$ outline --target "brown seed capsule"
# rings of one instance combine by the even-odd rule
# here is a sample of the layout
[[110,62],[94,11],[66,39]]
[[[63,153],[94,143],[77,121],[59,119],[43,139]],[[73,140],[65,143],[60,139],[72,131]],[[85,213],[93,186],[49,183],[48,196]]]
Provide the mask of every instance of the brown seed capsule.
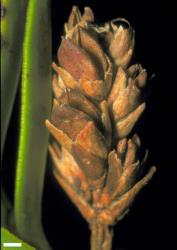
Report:
[[120,19],[118,18],[111,22],[111,25],[113,29],[113,37],[111,40],[109,48],[110,54],[114,60],[116,65],[121,66],[124,68],[126,68],[130,61],[133,53],[134,45],[134,31],[128,22],[124,19]]
[[72,40],[63,38],[61,45],[58,51],[58,58],[59,64],[73,76],[76,80],[83,79],[95,80],[100,78],[99,75],[98,71],[93,61],[87,52],[72,42]]
[[131,67],[127,69],[127,72],[120,67],[117,74],[112,90],[109,97],[109,102],[111,109],[112,110],[114,119],[117,121],[124,118],[125,117],[136,108],[141,101],[141,88],[145,85],[147,76],[146,71],[142,69],[141,65],[136,64],[131,66]]

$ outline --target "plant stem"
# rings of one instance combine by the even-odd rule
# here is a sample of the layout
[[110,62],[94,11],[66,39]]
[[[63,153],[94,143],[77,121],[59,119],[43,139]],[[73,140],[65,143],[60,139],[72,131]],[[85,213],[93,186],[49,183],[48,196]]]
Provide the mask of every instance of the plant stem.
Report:
[[102,224],[96,217],[92,222],[90,226],[91,232],[91,238],[90,240],[91,250],[111,250],[112,244],[112,238],[113,234],[112,231],[109,226]]

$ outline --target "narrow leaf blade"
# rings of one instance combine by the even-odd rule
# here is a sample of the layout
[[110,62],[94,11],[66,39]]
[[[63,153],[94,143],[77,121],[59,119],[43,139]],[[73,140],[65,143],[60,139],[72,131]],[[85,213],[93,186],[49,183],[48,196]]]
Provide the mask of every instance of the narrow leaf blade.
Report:
[[50,85],[51,77],[51,72],[50,68],[51,62],[51,36],[48,0],[30,0],[28,6],[27,17],[23,50],[22,79],[22,100],[21,113],[20,136],[15,185],[15,221],[18,233],[25,240],[33,243],[39,249],[45,250],[50,248],[43,232],[41,220],[41,206],[43,186],[45,170],[47,150],[48,146],[48,133],[44,124],[44,120],[49,117],[51,106],[51,89]]
[[19,1],[9,0],[1,0],[1,10],[2,12],[1,23],[1,81],[1,132],[2,130],[1,137],[1,156],[2,154],[6,135],[8,126],[15,97],[20,75],[21,67],[22,47],[24,35],[25,20],[26,14],[27,5],[28,1],[26,0]]
[[6,243],[20,243],[21,245],[21,247],[10,247],[14,250],[24,249],[27,250],[35,250],[35,248],[29,245],[20,239],[16,236],[6,229],[2,227],[1,228],[1,245],[2,243],[1,249],[4,250],[8,248],[3,244]]

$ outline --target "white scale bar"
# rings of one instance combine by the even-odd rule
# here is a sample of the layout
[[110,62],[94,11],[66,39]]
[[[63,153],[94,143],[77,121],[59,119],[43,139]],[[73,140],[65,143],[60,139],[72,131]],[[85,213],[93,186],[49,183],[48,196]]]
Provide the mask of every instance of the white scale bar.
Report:
[[22,243],[3,243],[3,246],[6,247],[21,247],[22,245]]

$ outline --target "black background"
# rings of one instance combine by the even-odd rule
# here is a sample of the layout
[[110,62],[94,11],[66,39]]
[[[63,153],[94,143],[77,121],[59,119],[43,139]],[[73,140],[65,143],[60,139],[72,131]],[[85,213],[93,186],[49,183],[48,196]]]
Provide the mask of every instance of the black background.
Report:
[[[113,250],[124,249],[128,250],[137,249],[165,249],[169,250],[177,249],[176,239],[175,235],[177,227],[176,214],[176,199],[177,177],[176,173],[177,163],[176,157],[177,137],[176,109],[177,89],[176,84],[177,60],[176,49],[177,45],[175,32],[177,28],[175,15],[173,11],[174,7],[170,1],[163,3],[152,1],[115,1],[111,0],[103,1],[84,1],[52,0],[52,18],[53,40],[53,55],[55,56],[63,29],[63,24],[67,19],[73,5],[78,5],[83,12],[83,6],[89,6],[93,9],[97,21],[102,23],[117,17],[123,17],[129,20],[136,32],[136,61],[141,63],[145,67],[149,73],[149,77],[155,72],[155,77],[150,83],[152,86],[151,91],[147,100],[147,107],[145,112],[137,129],[140,136],[144,149],[148,148],[150,152],[149,157],[148,166],[157,165],[157,172],[149,184],[143,190],[133,205],[129,214],[120,222],[115,226],[115,230],[113,244]],[[44,229],[47,235],[49,241],[54,250],[89,250],[89,231],[88,226],[77,210],[57,184],[52,175],[50,158],[48,158],[48,163],[45,181],[45,185],[43,201],[43,219]],[[8,134],[8,139],[13,128],[16,114],[13,114]],[[11,154],[15,154],[15,145],[11,144]],[[12,198],[13,185],[7,191]],[[5,155],[7,155],[8,144],[6,142]],[[12,161],[13,157],[7,160]],[[5,182],[8,177],[5,175]]]

